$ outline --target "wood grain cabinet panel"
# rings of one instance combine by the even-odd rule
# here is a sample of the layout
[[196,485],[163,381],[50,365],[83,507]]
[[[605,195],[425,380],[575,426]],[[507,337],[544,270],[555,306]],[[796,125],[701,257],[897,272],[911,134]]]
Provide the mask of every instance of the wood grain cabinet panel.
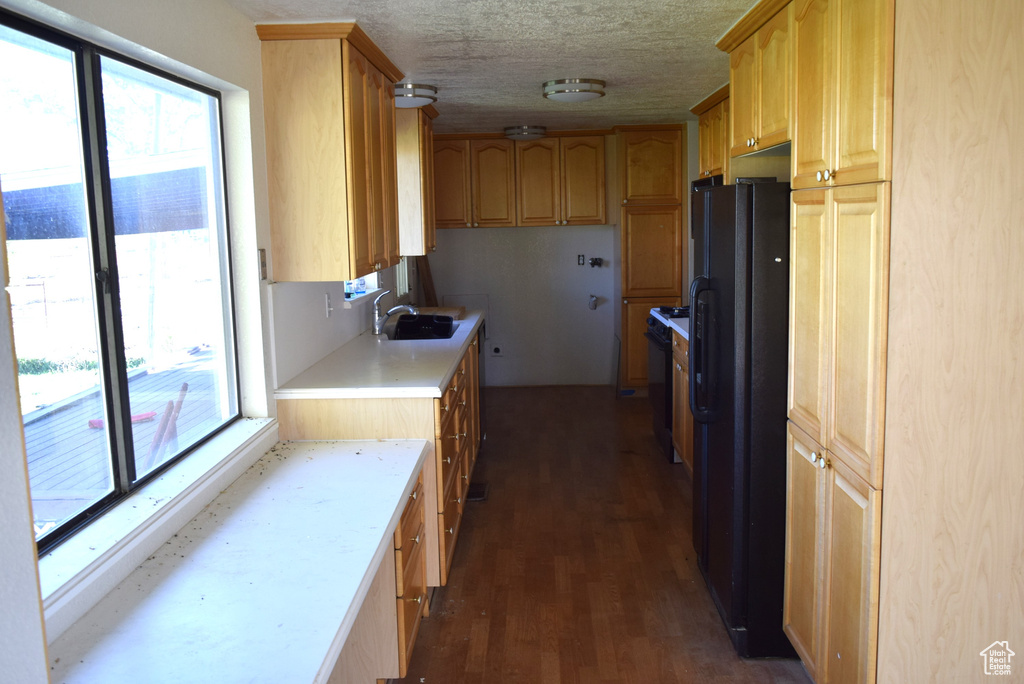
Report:
[[516,221],[515,206],[515,158],[513,141],[505,139],[496,140],[473,140],[470,145],[471,163],[473,227],[507,227],[514,226]]
[[543,138],[537,140],[515,141],[515,150],[517,190],[517,225],[530,226],[561,225],[562,213],[560,145],[558,138]]
[[682,205],[664,205],[660,206],[626,206],[622,211],[623,295],[630,297],[680,297],[682,285]]
[[673,414],[672,435],[673,445],[680,460],[692,476],[693,470],[693,416],[690,409],[689,398],[689,366],[688,357],[689,345],[688,340],[673,330]]
[[729,100],[727,98],[699,116],[698,123],[699,153],[699,175],[703,177],[725,174],[729,155],[729,147],[727,137]]
[[786,574],[783,627],[815,682],[861,684],[875,681],[875,655],[877,649],[881,492],[871,487],[853,471],[790,423],[788,427],[788,442]]
[[801,190],[792,194],[790,326],[788,417],[873,486],[881,487],[882,473],[885,397],[885,352],[887,341],[889,211],[890,188],[888,182],[819,190]]
[[798,188],[856,184],[891,179],[891,161],[893,69],[894,0],[794,0],[794,127],[792,157],[793,187]]
[[426,255],[436,250],[436,230],[434,174],[433,125],[430,115],[422,108],[396,108],[396,151],[400,256]]
[[629,130],[619,134],[621,147],[623,205],[660,205],[681,204],[683,200],[683,177],[682,164],[683,146],[681,130]]
[[680,306],[680,298],[628,298],[623,300],[622,307],[623,334],[621,340],[621,383],[623,387],[646,387],[648,375],[648,342],[644,334],[648,327],[646,322],[652,308],[663,306]]
[[730,155],[737,156],[772,147],[790,139],[790,130],[792,62],[791,47],[791,6],[787,4],[752,35],[730,53]]
[[[393,80],[345,38],[315,39],[265,39],[261,46],[271,229],[271,261],[275,281],[347,281],[393,264],[397,250],[397,184],[394,159],[395,143]],[[259,27],[270,31],[279,27]]]
[[463,228],[472,227],[471,163],[469,140],[434,140],[434,180],[436,228]]
[[562,225],[604,225],[606,221],[605,136],[568,136],[560,138],[560,146]]

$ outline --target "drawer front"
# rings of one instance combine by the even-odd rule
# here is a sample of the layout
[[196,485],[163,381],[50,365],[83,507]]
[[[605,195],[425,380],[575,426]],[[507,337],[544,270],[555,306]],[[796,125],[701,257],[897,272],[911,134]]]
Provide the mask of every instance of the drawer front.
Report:
[[426,567],[423,546],[418,544],[409,556],[409,571],[405,579],[404,590],[398,593],[397,600],[399,660],[400,677],[405,677],[412,653],[419,627],[427,606]]
[[453,497],[446,502],[444,512],[438,515],[440,549],[441,573],[442,584],[446,584],[456,543],[460,529],[462,511],[461,502],[458,497]]
[[425,524],[421,521],[405,540],[404,547],[396,550],[396,594],[400,596],[408,594],[407,587],[415,586],[411,578],[416,572],[415,564],[424,562],[422,549],[425,538]]
[[673,360],[683,368],[688,370],[688,356],[689,342],[677,332],[673,330],[673,343],[672,348],[673,356]]
[[421,472],[415,488],[409,496],[399,524],[396,529],[394,543],[396,549],[401,549],[415,536],[415,532],[422,524],[424,520],[423,502],[424,498],[422,476]]

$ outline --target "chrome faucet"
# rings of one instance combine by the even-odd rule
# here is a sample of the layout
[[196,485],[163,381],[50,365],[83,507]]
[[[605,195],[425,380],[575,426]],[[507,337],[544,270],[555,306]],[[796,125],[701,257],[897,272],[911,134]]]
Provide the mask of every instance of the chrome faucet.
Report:
[[400,312],[405,312],[415,315],[419,312],[416,307],[406,304],[402,304],[394,306],[385,313],[382,313],[380,303],[383,297],[391,292],[390,290],[384,290],[373,300],[373,326],[372,331],[373,335],[382,335],[384,326],[391,315]]

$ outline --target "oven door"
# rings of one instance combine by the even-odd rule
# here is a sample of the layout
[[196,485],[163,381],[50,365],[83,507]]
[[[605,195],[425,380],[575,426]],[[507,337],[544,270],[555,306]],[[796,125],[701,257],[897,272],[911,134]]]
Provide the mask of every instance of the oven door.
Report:
[[672,381],[671,366],[672,360],[671,339],[666,339],[649,330],[644,333],[648,341],[648,392],[652,408],[654,434],[663,452],[669,460],[673,461],[674,453],[671,430],[672,426]]

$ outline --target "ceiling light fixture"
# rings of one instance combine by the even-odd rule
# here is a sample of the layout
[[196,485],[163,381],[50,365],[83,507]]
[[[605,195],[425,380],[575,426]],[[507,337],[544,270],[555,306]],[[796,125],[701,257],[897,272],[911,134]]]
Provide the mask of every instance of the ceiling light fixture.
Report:
[[571,78],[570,79],[552,80],[543,84],[543,94],[545,98],[568,103],[582,102],[604,96],[605,82],[597,79]]
[[505,127],[504,131],[505,137],[514,140],[531,140],[541,138],[546,135],[546,126],[524,126]]
[[400,83],[395,85],[395,106],[401,108],[415,108],[422,107],[437,101],[436,95],[438,88],[430,85],[407,83]]

